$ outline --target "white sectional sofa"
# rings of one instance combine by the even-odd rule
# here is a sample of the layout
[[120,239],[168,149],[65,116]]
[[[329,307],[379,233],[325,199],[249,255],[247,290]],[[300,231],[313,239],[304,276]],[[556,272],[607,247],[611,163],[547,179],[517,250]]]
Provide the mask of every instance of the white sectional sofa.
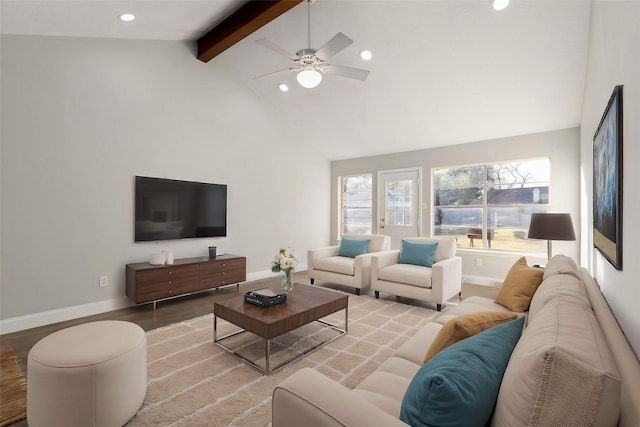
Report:
[[[640,365],[611,312],[596,283],[585,269],[579,267],[569,258],[559,255],[550,260],[544,272],[543,280],[532,298],[523,332],[511,354],[501,382],[491,421],[491,426],[556,426],[560,425],[636,427],[640,425]],[[404,395],[423,362],[431,343],[445,324],[456,316],[489,311],[509,311],[489,298],[469,297],[457,306],[448,308],[426,325],[357,386],[352,391],[307,367],[296,372],[277,386],[273,394],[273,427],[301,426],[309,427],[344,426],[407,426],[399,419]],[[461,409],[459,417],[468,416]]]

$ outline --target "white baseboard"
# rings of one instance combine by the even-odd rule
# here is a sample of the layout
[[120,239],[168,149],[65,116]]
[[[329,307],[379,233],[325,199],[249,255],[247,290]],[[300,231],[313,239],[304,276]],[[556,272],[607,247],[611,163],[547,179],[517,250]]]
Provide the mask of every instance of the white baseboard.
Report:
[[[256,272],[247,273],[246,280],[247,282],[280,276],[283,276],[283,273],[274,273],[269,270],[265,270]],[[307,271],[308,268],[306,263],[302,264],[302,263],[295,268],[294,273],[305,271]]]
[[[6,334],[46,325],[102,313],[117,310],[135,305],[126,296],[120,298],[58,309],[27,315],[0,320],[0,334]],[[269,270],[264,270],[247,274],[247,281],[253,281],[282,275],[284,273],[273,273]],[[307,265],[299,264],[295,271],[307,270]]]
[[0,334],[5,334],[46,325],[102,313],[128,307],[134,304],[126,297],[119,298],[58,309],[38,313],[0,320]]
[[502,286],[503,280],[493,278],[489,277],[469,275],[463,275],[463,279],[466,283],[473,284],[489,286],[498,287]]

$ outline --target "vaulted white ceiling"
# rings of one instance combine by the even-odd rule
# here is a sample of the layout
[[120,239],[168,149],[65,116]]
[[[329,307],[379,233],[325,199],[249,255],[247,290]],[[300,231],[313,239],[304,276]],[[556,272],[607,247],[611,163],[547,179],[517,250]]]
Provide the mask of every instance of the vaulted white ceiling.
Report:
[[[222,66],[249,88],[276,114],[281,114],[304,141],[312,143],[331,160],[405,151],[579,126],[586,68],[590,5],[589,0],[513,0],[508,8],[501,12],[493,11],[489,0],[317,0],[311,7],[311,47],[318,48],[340,31],[355,41],[331,59],[330,63],[368,69],[372,72],[365,82],[326,75],[318,88],[309,91],[297,85],[294,74],[276,80],[256,81],[253,77],[286,68],[290,65],[286,59],[256,44],[255,39],[266,38],[293,53],[307,46],[307,4],[300,4],[210,61],[207,66]],[[235,0],[193,1],[189,0],[141,1],[115,1],[1,0],[1,29],[3,34],[19,34],[194,41],[245,2]],[[138,15],[134,22],[122,23],[116,17],[126,11]],[[365,63],[358,55],[361,49],[370,49],[374,59]],[[282,81],[291,89],[284,94],[277,88]]]

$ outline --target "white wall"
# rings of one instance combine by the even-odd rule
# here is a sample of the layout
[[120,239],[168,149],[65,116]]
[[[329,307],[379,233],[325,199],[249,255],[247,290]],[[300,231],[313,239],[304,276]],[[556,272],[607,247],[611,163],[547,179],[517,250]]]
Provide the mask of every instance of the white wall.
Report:
[[[429,235],[431,231],[431,168],[542,157],[550,157],[551,168],[550,211],[571,213],[576,231],[580,229],[579,160],[579,128],[562,130],[451,146],[378,156],[332,162],[331,177],[333,184],[331,189],[332,193],[331,238],[336,239],[338,231],[337,178],[344,175],[367,173],[373,173],[375,189],[376,171],[412,167],[422,167],[422,202],[429,207],[422,212],[422,235]],[[485,279],[484,283],[493,284],[503,278],[520,254],[490,251],[459,249],[458,253],[463,259],[463,275],[474,276],[474,282]],[[576,242],[553,242],[553,254],[563,253],[578,261],[580,236]],[[529,264],[544,263],[546,256],[541,258],[527,257]],[[475,258],[482,258],[482,267],[476,267]],[[379,223],[374,209],[374,227]],[[377,202],[377,195],[374,193],[374,207]]]
[[[594,1],[592,5],[590,31],[588,66],[581,124],[581,155],[583,199],[582,214],[585,219],[582,224],[582,235],[586,237],[582,249],[583,264],[588,266],[599,284],[615,315],[636,353],[640,355],[640,311],[637,306],[640,301],[640,227],[638,223],[638,213],[640,209],[640,193],[636,187],[640,177],[638,162],[640,158],[640,44],[640,1]],[[617,271],[593,248],[592,215],[592,147],[593,137],[614,87],[623,84],[623,222],[623,271]]]
[[[93,312],[125,305],[125,263],[148,261],[150,253],[166,249],[173,250],[176,258],[206,255],[208,245],[218,245],[218,251],[246,256],[249,277],[269,275],[270,263],[280,246],[294,246],[305,265],[307,248],[328,244],[329,210],[312,208],[329,204],[330,162],[316,151],[299,142],[287,123],[283,123],[251,92],[251,82],[239,82],[213,61],[205,64],[195,58],[192,45],[170,42],[16,36],[2,36],[1,231],[1,320],[21,318],[94,304]],[[228,184],[228,237],[138,244],[133,242],[134,175],[142,175]],[[98,276],[109,275],[110,286],[104,289],[98,286]]]

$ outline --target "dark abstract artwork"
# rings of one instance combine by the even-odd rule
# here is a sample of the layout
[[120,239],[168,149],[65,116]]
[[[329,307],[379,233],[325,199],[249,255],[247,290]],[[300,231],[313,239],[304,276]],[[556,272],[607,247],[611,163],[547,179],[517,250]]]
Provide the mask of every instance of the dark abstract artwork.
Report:
[[607,260],[618,270],[622,270],[622,86],[616,86],[610,99],[593,140],[593,220],[594,226],[593,235],[594,245]]

